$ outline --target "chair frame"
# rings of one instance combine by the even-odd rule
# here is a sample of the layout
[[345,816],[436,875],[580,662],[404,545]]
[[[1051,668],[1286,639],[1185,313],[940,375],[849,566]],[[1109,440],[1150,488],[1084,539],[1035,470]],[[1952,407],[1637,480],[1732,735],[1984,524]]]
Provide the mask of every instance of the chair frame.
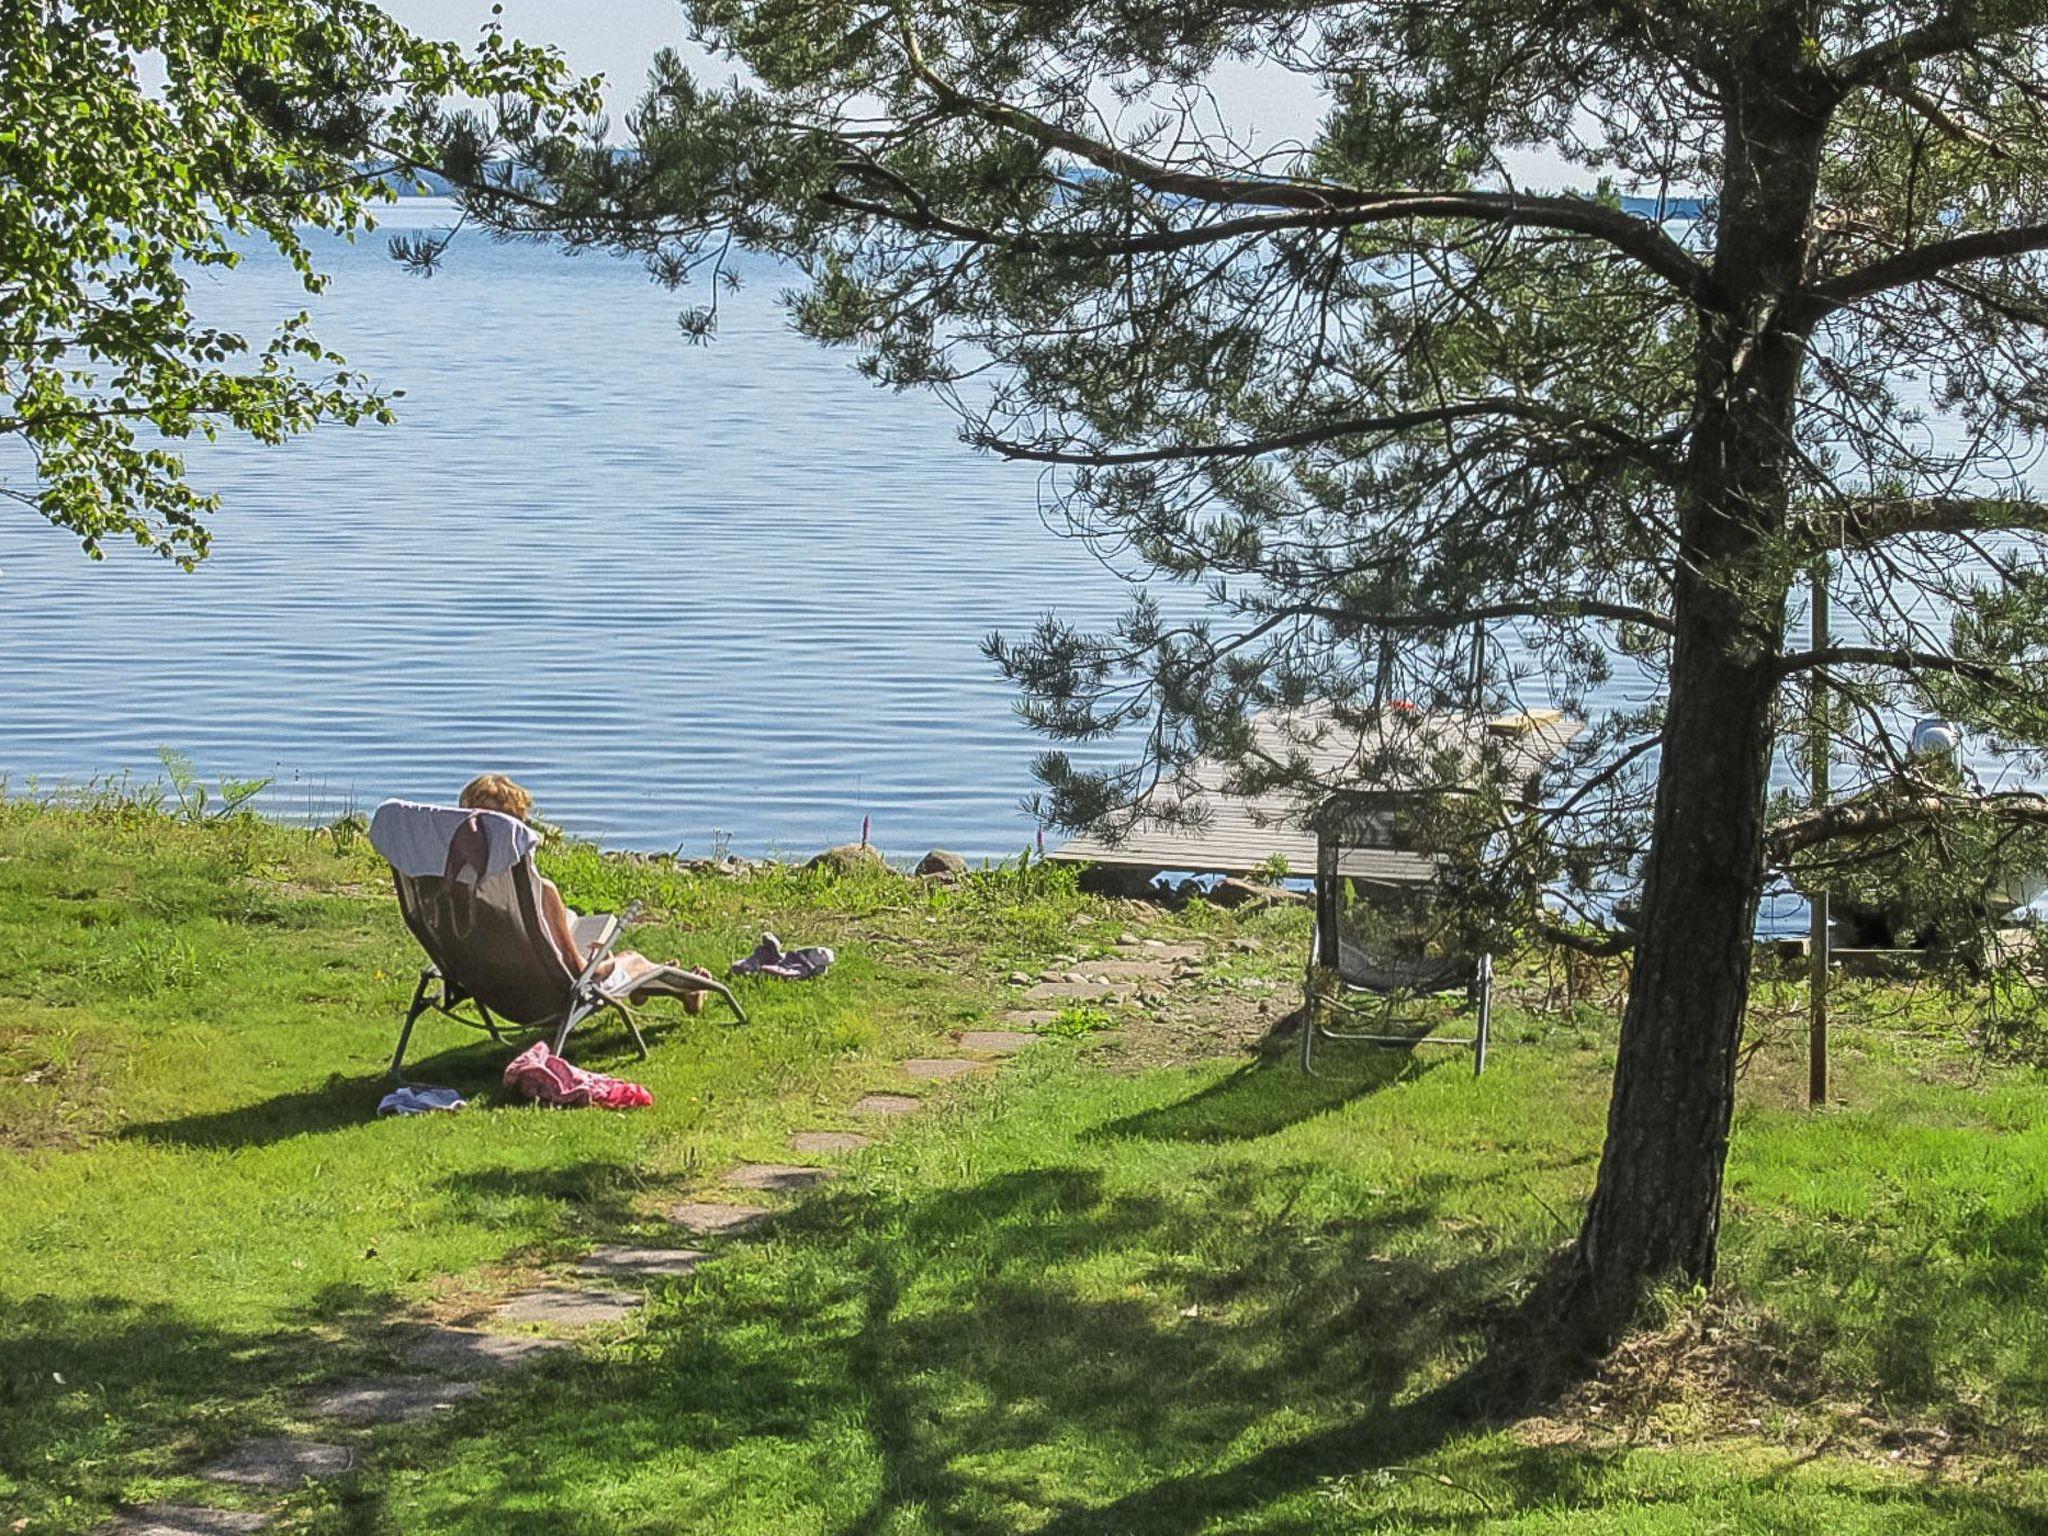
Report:
[[[1483,1074],[1490,1048],[1493,957],[1488,951],[1444,961],[1444,970],[1469,970],[1469,974],[1446,985],[1380,988],[1348,982],[1343,975],[1340,919],[1343,877],[1339,860],[1344,847],[1398,846],[1398,838],[1360,839],[1355,829],[1398,809],[1403,797],[1399,791],[1356,791],[1333,797],[1317,821],[1317,864],[1315,894],[1315,926],[1305,986],[1305,1000],[1300,1033],[1299,1067],[1304,1076],[1316,1075],[1314,1060],[1317,1039],[1353,1042],[1411,1050],[1420,1045],[1472,1047],[1475,1077]],[[1449,1036],[1431,1032],[1403,1035],[1332,1028],[1324,1022],[1324,1009],[1342,1007],[1341,994],[1347,991],[1372,994],[1382,999],[1381,1029],[1405,1020],[1394,1012],[1403,997],[1439,997],[1463,991],[1467,1007],[1477,1011],[1473,1034]],[[1419,1016],[1407,1015],[1405,1021],[1431,1022]]]
[[[597,984],[597,971],[613,954],[620,937],[641,912],[641,904],[635,900],[622,913],[605,918],[607,926],[582,971],[573,980],[559,1021],[517,1027],[495,1018],[487,1007],[433,962],[421,970],[416,991],[403,1022],[389,1070],[394,1081],[407,1083],[401,1067],[415,1024],[428,1010],[440,1013],[462,1024],[489,1034],[494,1041],[508,1044],[507,1029],[544,1038],[553,1031],[552,1052],[561,1056],[574,1029],[607,1009],[617,1012],[626,1023],[641,1061],[650,1055],[635,1012],[626,999],[606,993]],[[724,998],[742,1024],[746,1015],[726,985],[706,976],[697,990],[714,992]],[[475,1008],[479,1018],[472,1018],[459,1010],[465,1003]]]

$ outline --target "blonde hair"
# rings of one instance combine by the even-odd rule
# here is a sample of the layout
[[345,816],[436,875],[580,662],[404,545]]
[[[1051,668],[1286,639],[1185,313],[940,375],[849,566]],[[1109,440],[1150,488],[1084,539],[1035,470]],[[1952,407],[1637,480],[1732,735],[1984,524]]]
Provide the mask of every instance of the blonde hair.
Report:
[[460,791],[459,803],[462,808],[491,810],[506,813],[524,821],[529,819],[534,799],[527,790],[504,774],[486,773],[475,778]]

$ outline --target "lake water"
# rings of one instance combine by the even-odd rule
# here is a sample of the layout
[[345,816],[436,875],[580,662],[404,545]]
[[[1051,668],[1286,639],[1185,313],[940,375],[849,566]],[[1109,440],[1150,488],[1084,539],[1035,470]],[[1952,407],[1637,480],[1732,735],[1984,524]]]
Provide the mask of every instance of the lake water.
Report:
[[[421,281],[390,260],[381,234],[354,246],[322,239],[317,256],[334,284],[313,306],[322,338],[404,397],[396,428],[324,429],[276,450],[237,442],[192,448],[194,478],[223,494],[214,555],[191,576],[128,547],[92,565],[63,534],[18,511],[0,517],[0,766],[12,792],[111,775],[158,776],[160,747],[187,753],[205,778],[272,776],[265,811],[322,820],[394,795],[447,800],[476,771],[502,769],[530,785],[545,816],[614,847],[792,855],[857,838],[867,817],[879,847],[901,859],[941,845],[973,857],[1014,855],[1036,830],[1020,806],[1039,750],[978,647],[990,630],[1024,628],[1049,609],[1086,628],[1123,610],[1127,582],[1041,522],[1039,472],[968,451],[936,400],[883,393],[785,325],[772,265],[742,261],[749,286],[723,298],[720,338],[693,348],[675,324],[682,297],[657,290],[634,263],[464,237],[440,275]],[[238,272],[205,280],[196,307],[255,335],[307,303],[280,258],[258,249]],[[444,224],[446,206],[418,201],[391,211],[386,231]],[[1798,902],[1767,907],[1766,928],[1803,922]]]
[[[394,794],[447,800],[477,770],[503,769],[530,785],[545,816],[610,845],[708,852],[722,833],[737,851],[799,853],[859,837],[864,816],[892,856],[944,845],[972,856],[1016,854],[1035,830],[1021,808],[1037,743],[977,647],[991,629],[1025,627],[1049,607],[1085,623],[1119,612],[1129,595],[1120,578],[1040,523],[1038,473],[969,452],[937,401],[882,393],[783,323],[772,267],[723,300],[720,339],[690,347],[675,324],[681,298],[656,289],[636,264],[465,238],[431,281],[398,269],[380,237],[318,248],[333,288],[313,305],[321,338],[404,396],[397,428],[324,429],[277,450],[228,443],[191,452],[195,478],[222,493],[214,555],[189,577],[131,547],[94,566],[67,536],[17,511],[0,518],[0,768],[15,789],[124,771],[154,778],[160,746],[189,753],[204,777],[274,775],[267,811],[323,817]],[[305,303],[279,259],[260,253],[200,296],[202,313],[260,331]],[[441,207],[400,207],[386,230],[444,220]]]

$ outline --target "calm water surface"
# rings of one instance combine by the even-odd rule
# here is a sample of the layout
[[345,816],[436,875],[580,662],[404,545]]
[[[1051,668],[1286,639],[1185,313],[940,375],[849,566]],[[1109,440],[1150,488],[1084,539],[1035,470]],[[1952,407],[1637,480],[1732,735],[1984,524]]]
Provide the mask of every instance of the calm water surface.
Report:
[[[975,856],[1015,854],[1034,830],[1020,808],[1037,744],[977,648],[990,629],[1024,627],[1049,607],[1080,623],[1106,619],[1128,599],[1122,580],[1040,523],[1038,473],[969,453],[936,401],[883,394],[783,324],[769,267],[724,301],[720,340],[689,347],[674,320],[681,300],[652,287],[636,264],[463,239],[442,274],[424,282],[395,267],[379,235],[357,246],[322,242],[333,289],[313,305],[322,338],[404,397],[397,428],[326,429],[278,450],[231,443],[192,451],[195,478],[223,493],[214,556],[190,577],[131,548],[89,565],[66,536],[18,513],[0,519],[0,768],[14,787],[125,771],[155,777],[160,746],[188,752],[204,775],[275,775],[266,810],[325,816],[393,794],[448,798],[478,769],[503,769],[529,783],[546,815],[611,845],[708,851],[721,830],[739,851],[797,853],[856,838],[867,815],[884,850],[911,858],[934,844]],[[259,254],[201,295],[202,313],[256,330],[305,303],[278,259]],[[432,223],[442,210],[409,205],[386,228]]]
[[[1023,628],[1049,609],[1082,626],[1104,623],[1128,602],[1126,581],[1041,523],[1039,472],[969,452],[937,401],[882,393],[783,323],[773,266],[743,265],[749,286],[723,299],[720,339],[687,346],[675,322],[682,299],[652,287],[637,264],[464,238],[441,274],[423,282],[389,260],[381,234],[355,246],[322,240],[318,254],[334,285],[313,305],[323,339],[404,396],[396,428],[325,429],[277,450],[230,442],[191,450],[195,479],[223,493],[213,557],[191,576],[129,548],[91,565],[67,537],[16,511],[0,517],[0,769],[13,790],[119,774],[157,777],[160,747],[188,753],[206,778],[273,776],[264,810],[320,820],[392,795],[448,799],[477,770],[503,769],[532,786],[544,815],[615,847],[798,854],[858,837],[865,816],[885,851],[909,859],[936,844],[976,857],[1015,854],[1035,831],[1021,807],[1038,750],[978,647],[990,630]],[[258,250],[239,272],[201,280],[200,313],[256,334],[307,303],[280,259]],[[444,223],[446,207],[415,202],[392,212],[387,230]],[[1766,928],[1802,922],[1800,903],[1772,902]]]

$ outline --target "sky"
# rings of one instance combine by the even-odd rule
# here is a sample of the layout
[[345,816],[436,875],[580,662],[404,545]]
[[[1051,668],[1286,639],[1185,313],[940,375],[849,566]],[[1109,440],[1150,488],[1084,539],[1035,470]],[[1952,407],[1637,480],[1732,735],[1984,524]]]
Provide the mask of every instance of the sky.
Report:
[[[606,104],[617,133],[623,134],[623,118],[641,94],[649,62],[659,47],[671,46],[715,81],[731,77],[732,66],[701,53],[688,39],[679,0],[587,0],[569,5],[557,0],[501,0],[507,32],[524,39],[557,45],[580,74],[603,74]],[[1242,64],[1223,67],[1210,83],[1232,131],[1262,150],[1312,140],[1326,104],[1311,80],[1272,66]],[[385,10],[415,32],[468,42],[491,16],[491,0],[381,0]],[[1522,185],[1537,190],[1584,181],[1584,176],[1549,154],[1510,153],[1504,159]]]
[[[502,0],[507,32],[530,41],[556,44],[579,72],[604,74],[607,108],[617,123],[638,98],[652,54],[662,46],[673,46],[693,63],[701,60],[714,79],[731,75],[730,65],[710,59],[690,44],[677,0],[608,0],[572,5],[555,0]],[[1232,123],[1263,146],[1312,137],[1323,107],[1313,85],[1282,70],[1239,66],[1223,71],[1213,85]],[[415,32],[469,42],[491,14],[490,0],[382,0],[384,9]]]

